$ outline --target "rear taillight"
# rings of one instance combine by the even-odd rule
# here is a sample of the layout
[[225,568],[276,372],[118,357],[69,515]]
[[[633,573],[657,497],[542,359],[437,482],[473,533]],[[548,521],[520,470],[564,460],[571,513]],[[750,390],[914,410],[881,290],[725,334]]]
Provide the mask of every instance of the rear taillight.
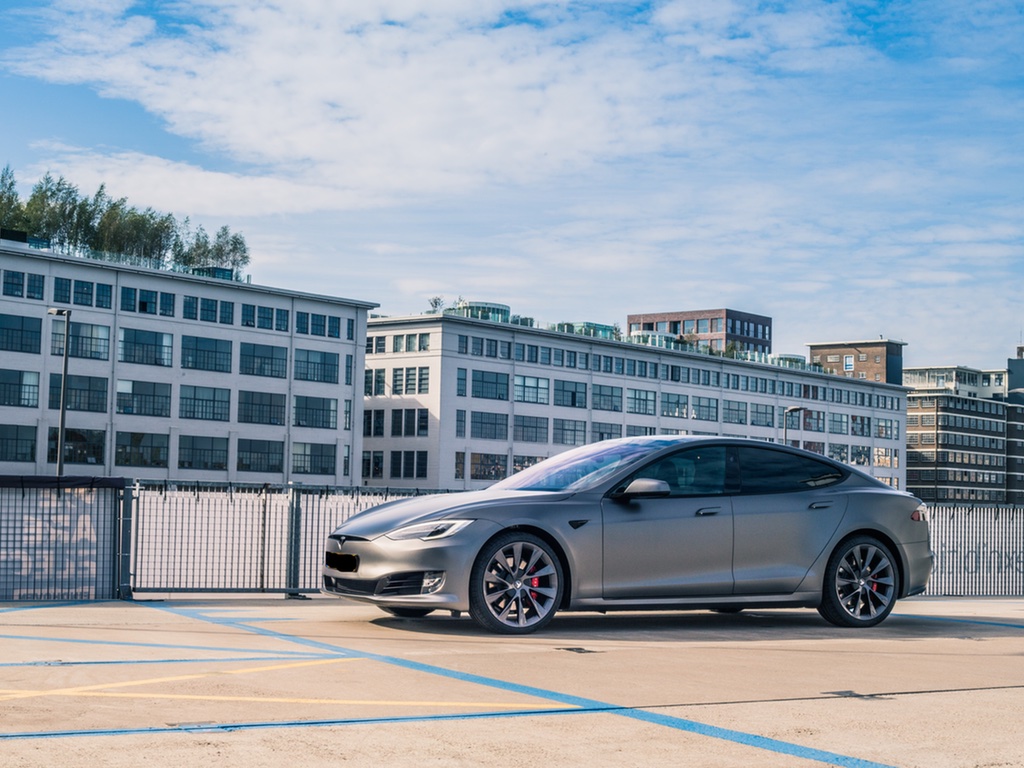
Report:
[[919,522],[928,522],[928,509],[926,505],[922,503],[911,515],[911,520]]

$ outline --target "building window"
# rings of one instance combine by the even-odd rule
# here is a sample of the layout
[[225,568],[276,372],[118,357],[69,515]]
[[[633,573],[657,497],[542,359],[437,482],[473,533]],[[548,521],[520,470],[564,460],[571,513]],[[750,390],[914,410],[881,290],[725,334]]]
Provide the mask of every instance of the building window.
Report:
[[[108,326],[96,325],[85,323],[72,322],[69,352],[69,357],[103,360],[109,360],[110,330]],[[63,355],[65,322],[64,318],[54,319],[52,327],[51,340],[51,354],[58,356]]]
[[312,313],[310,316],[310,335],[321,336],[326,336],[326,316],[322,314]]
[[[41,349],[41,319],[0,314],[0,350],[39,354]],[[63,322],[61,322],[61,335],[63,338]],[[58,325],[54,321],[54,326]]]
[[542,404],[546,405],[549,401],[549,380],[545,378],[515,375],[514,380],[514,398],[516,402],[524,402]]
[[770,427],[774,426],[774,407],[770,405],[754,403],[750,407],[750,422],[752,426]]
[[871,437],[871,418],[867,416],[851,415],[851,429],[850,434],[856,436]]
[[503,400],[508,400],[508,374],[490,371],[472,370],[472,396],[476,398]]
[[384,470],[384,456],[383,451],[363,451],[362,460],[362,475],[364,478],[377,479],[382,479]]
[[[168,367],[172,365],[173,351],[171,334],[123,328],[119,332],[119,362]],[[72,323],[73,343],[76,324]]]
[[36,427],[19,425],[0,425],[0,461],[13,462],[36,462]]
[[723,422],[733,424],[747,424],[747,406],[746,402],[727,400],[723,400]]
[[454,479],[465,479],[465,468],[466,456],[465,452],[455,452],[454,473]]
[[627,413],[647,415],[655,415],[656,411],[656,392],[652,391],[636,389],[627,389]]
[[218,319],[220,324],[233,325],[234,321],[234,302],[222,301],[219,304],[219,315]]
[[618,387],[594,384],[593,388],[592,405],[593,410],[600,410],[622,412],[622,388]]
[[86,306],[92,306],[93,302],[93,295],[94,283],[87,281],[74,280],[74,293],[73,297],[75,305]]
[[120,297],[120,312],[136,312],[137,306],[137,294],[136,289],[128,287],[122,286]]
[[337,399],[303,396],[296,396],[294,404],[293,426],[298,426],[316,428],[337,429]]
[[18,271],[4,270],[3,277],[3,296],[21,297],[24,295],[25,273]]
[[39,399],[39,373],[35,372],[0,369],[0,406],[27,407],[38,407]]
[[384,424],[385,410],[365,410],[363,416],[364,416],[363,435],[367,437],[384,437]]
[[277,331],[288,332],[290,315],[289,310],[281,309],[275,309],[274,314],[274,329]]
[[845,435],[849,433],[849,416],[846,414],[833,412],[829,414],[829,427],[828,431],[832,434],[840,434]]
[[241,325],[244,327],[256,327],[256,306],[249,304],[242,304],[241,309]]
[[[108,380],[104,378],[76,375],[69,375],[66,393],[67,400],[66,409],[70,411],[83,411],[104,413],[108,410],[107,403]],[[49,409],[58,411],[60,404],[62,374],[51,373],[49,384]]]
[[392,411],[392,420],[391,437],[418,437],[428,436],[429,424],[429,411],[424,408],[410,408],[408,409],[396,409]]
[[429,367],[419,367],[418,369],[417,394],[429,394]]
[[226,470],[228,465],[228,438],[180,435],[178,441],[178,469],[213,470]]
[[824,412],[810,409],[805,409],[803,412],[802,426],[803,430],[811,432],[825,432],[825,416]]
[[602,440],[620,438],[622,435],[622,424],[598,422],[592,422],[591,433],[591,442],[597,442]]
[[189,320],[198,320],[198,311],[199,301],[198,297],[190,296],[183,296],[182,317]]
[[230,421],[230,389],[181,385],[179,393],[179,418],[219,421]]
[[339,380],[339,355],[336,353],[312,350],[295,349],[294,378],[298,380],[337,384]]
[[270,441],[246,439],[238,439],[237,471],[248,472],[279,473],[283,471],[284,443],[279,441]]
[[390,474],[391,478],[425,478],[427,474],[427,451],[392,451]]
[[844,463],[849,463],[849,446],[841,443],[830,443],[828,449],[828,456],[834,460]]
[[189,336],[181,336],[181,368],[190,369],[231,373],[232,363],[232,341],[228,340]]
[[718,400],[713,398],[697,397],[692,397],[693,409],[691,417],[698,420],[713,421],[718,421]]
[[67,304],[71,303],[71,288],[72,284],[70,279],[58,277],[54,278],[53,297],[53,302]]
[[569,445],[582,445],[586,443],[586,422],[582,420],[559,419],[555,418],[553,421],[552,442],[556,444]]
[[568,407],[583,408],[587,408],[587,384],[582,382],[563,381],[555,379],[554,388],[554,405]]
[[169,435],[143,433],[123,432],[117,432],[115,446],[115,466],[145,467],[168,467]]
[[514,422],[513,439],[516,441],[538,443],[548,443],[548,419],[544,417],[527,416],[515,415]]
[[156,315],[158,310],[158,295],[157,291],[149,290],[139,290],[138,312],[146,314]]
[[337,447],[333,444],[293,443],[292,470],[295,474],[307,474],[334,475],[336,470],[336,461]]
[[257,309],[257,328],[269,330],[273,328],[274,312],[273,308],[269,307],[259,306]]
[[116,412],[122,414],[139,415],[161,417],[169,417],[171,404],[171,383],[118,380],[116,384]]
[[173,317],[175,314],[175,307],[176,295],[172,293],[165,293],[161,292],[159,298],[160,305],[159,314],[166,317]]
[[466,434],[466,411],[460,409],[456,411],[456,438],[464,438]]
[[242,342],[240,346],[240,373],[248,375],[282,378],[287,378],[287,347],[282,347]]
[[457,377],[456,396],[466,396],[467,392],[467,369],[463,368],[457,368]]
[[201,298],[200,305],[199,319],[204,322],[215,323],[218,319],[218,304],[216,299]]
[[108,284],[96,284],[95,289],[95,307],[100,308],[108,309],[112,308],[112,285]]
[[296,312],[296,333],[307,335],[309,334],[309,313],[305,312]]
[[507,414],[487,412],[479,412],[475,411],[470,413],[470,438],[481,439],[508,440],[508,418]]
[[502,479],[507,476],[507,456],[503,454],[494,454],[472,453],[470,464],[470,478],[474,480],[483,480],[494,481]]
[[242,423],[247,423],[273,425],[285,425],[286,395],[268,392],[256,392],[240,390],[238,394],[238,409],[237,422]]
[[[65,448],[64,463],[69,464],[86,464],[100,467],[104,466],[105,441],[105,432],[101,430],[91,430],[71,428],[67,428],[65,432]],[[48,429],[47,462],[55,464],[57,460],[57,445],[60,432],[56,426]]]

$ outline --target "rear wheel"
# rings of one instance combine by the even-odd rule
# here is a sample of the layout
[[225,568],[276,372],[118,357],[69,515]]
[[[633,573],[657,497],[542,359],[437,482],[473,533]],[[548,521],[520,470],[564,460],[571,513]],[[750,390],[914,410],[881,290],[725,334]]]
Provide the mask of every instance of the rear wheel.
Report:
[[830,557],[826,570],[822,601],[818,609],[821,616],[834,625],[846,627],[868,627],[876,625],[885,619],[894,607],[898,593],[898,575],[892,554],[884,544],[870,536],[859,536],[844,542]]
[[382,607],[382,610],[394,616],[402,618],[422,618],[432,613],[434,609],[426,608],[394,607]]
[[559,559],[550,545],[535,535],[523,532],[510,531],[489,542],[477,556],[470,577],[470,614],[477,623],[490,631],[505,634],[526,634],[540,629],[552,620],[561,601],[563,588],[563,571]]

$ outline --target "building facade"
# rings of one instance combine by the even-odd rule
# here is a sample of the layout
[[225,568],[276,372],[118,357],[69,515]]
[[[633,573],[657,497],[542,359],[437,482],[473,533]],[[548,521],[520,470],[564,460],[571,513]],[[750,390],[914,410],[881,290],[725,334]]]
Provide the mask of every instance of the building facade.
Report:
[[[53,475],[57,462],[61,397],[65,399],[64,473],[205,481],[274,482],[297,481],[338,485],[357,483],[362,436],[358,427],[366,320],[373,303],[273,289],[239,282],[56,255],[6,241],[0,243],[0,474]],[[66,348],[67,387],[63,379]]]
[[363,483],[438,489],[480,488],[542,459],[581,444],[622,436],[664,434],[703,434],[741,436],[801,446],[858,467],[899,488],[906,484],[903,460],[906,396],[904,388],[870,381],[840,379],[813,369],[749,361],[444,314],[370,319],[367,330],[362,469]]
[[904,382],[909,387],[907,421],[907,488],[927,502],[949,504],[970,502],[1024,505],[1024,400],[1021,389],[1023,371],[1010,360],[1007,368],[982,370],[961,366],[916,367],[904,369]]
[[811,364],[819,365],[827,372],[856,379],[902,385],[903,377],[903,349],[905,342],[881,339],[875,340],[840,342],[826,342],[808,343]]
[[653,333],[678,338],[700,349],[706,348],[716,352],[733,351],[771,354],[772,321],[770,317],[728,309],[702,310],[633,314],[627,315],[627,330],[631,337]]

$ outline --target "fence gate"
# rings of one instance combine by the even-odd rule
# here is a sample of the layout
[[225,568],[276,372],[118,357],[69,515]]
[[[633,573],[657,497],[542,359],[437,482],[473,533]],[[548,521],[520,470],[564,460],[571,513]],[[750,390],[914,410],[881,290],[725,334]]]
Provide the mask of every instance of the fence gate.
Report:
[[122,555],[123,530],[129,519],[130,502],[124,494],[125,482],[122,478],[0,476],[0,601],[23,600],[77,600],[114,599],[128,596],[126,559]]
[[335,489],[295,485],[239,485],[135,484],[134,529],[132,549],[132,591],[137,592],[274,592],[297,593],[318,591],[320,584],[320,568],[326,536],[339,524],[353,514],[396,495],[411,494],[415,492],[367,492],[359,488]]

